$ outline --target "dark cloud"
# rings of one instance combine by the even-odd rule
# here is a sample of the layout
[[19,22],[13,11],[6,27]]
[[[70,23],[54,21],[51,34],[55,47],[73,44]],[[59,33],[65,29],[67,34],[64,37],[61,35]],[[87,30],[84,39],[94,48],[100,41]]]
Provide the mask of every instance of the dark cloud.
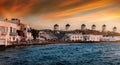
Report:
[[[89,14],[90,16],[90,14],[102,11],[116,7],[120,7],[120,4],[112,4],[114,5],[104,7],[93,9],[82,12],[80,12],[76,14],[69,16],[65,16],[61,18],[64,18],[77,17],[81,17]],[[118,11],[120,11],[119,9]]]
[[[86,10],[82,12],[81,11],[71,15],[63,16],[63,18],[66,17],[70,17],[81,16],[89,14],[100,11],[110,8],[113,8],[119,6],[120,2],[120,0],[0,0],[0,15],[3,16],[7,17],[12,16],[24,17],[36,15],[41,15],[52,14],[50,13],[54,14],[55,13],[57,15],[56,13],[63,12],[67,10],[73,9],[77,7],[83,7],[87,5],[90,5],[91,3],[95,5],[96,4],[101,4],[98,2],[103,1],[100,3],[103,3],[107,1],[109,2],[101,5],[100,6],[112,4],[112,6],[110,5],[111,6],[101,7],[97,6],[93,6],[93,9]],[[87,9],[86,7],[84,8],[79,8],[82,10]],[[94,7],[98,7],[99,8],[94,8]],[[72,11],[76,11],[78,10],[74,10]],[[66,11],[65,13],[67,13]],[[96,3],[97,2],[99,3]]]
[[[82,22],[80,22],[78,21],[83,21],[85,20],[87,22],[93,21],[97,21],[96,23],[100,22],[101,20],[103,21],[107,21],[107,23],[111,21],[112,22],[114,21],[119,22],[120,14],[120,0],[0,0],[0,18],[8,17],[7,18],[17,17],[23,20],[31,25],[32,27],[37,28],[51,27],[51,28],[53,27],[48,25],[52,24],[51,25],[56,23],[60,24],[61,22],[63,26],[63,23],[66,23],[66,19],[68,21],[67,23],[71,21],[71,24],[75,24],[73,25],[76,26]],[[113,25],[113,23],[109,23],[109,25]],[[117,24],[118,26],[120,25],[118,24]],[[75,22],[76,20],[77,22]]]
[[[83,6],[88,4],[92,2],[99,1],[97,0],[1,0],[1,4],[0,2],[2,8],[7,11],[11,12],[12,10],[12,13],[21,12],[27,10],[28,10],[26,14],[25,12],[23,16],[31,15],[38,14],[42,14],[52,12],[60,11],[69,9],[79,6]],[[60,7],[57,5],[62,5],[62,3],[68,3],[68,5],[67,5]],[[72,2],[77,1],[75,3],[71,3],[69,4],[69,1],[74,1]]]
[[[31,14],[35,14],[39,13],[42,14],[52,12],[60,11],[69,9],[79,6],[83,6],[90,3],[97,1],[99,0],[78,0],[77,2],[64,6],[61,7],[57,6],[63,3],[69,3],[67,1],[69,0],[51,0],[53,1],[49,0],[41,0],[41,2],[38,2],[34,4],[31,8]],[[73,1],[75,0],[71,0]]]

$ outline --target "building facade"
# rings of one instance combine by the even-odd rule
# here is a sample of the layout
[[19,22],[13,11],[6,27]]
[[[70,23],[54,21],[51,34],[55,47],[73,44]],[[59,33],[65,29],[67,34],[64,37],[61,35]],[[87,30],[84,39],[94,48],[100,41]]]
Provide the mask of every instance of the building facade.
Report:
[[28,40],[32,40],[33,39],[32,32],[30,26],[26,25],[25,24],[24,28],[25,40],[27,41]]
[[102,35],[97,35],[89,34],[85,34],[84,36],[83,34],[84,41],[90,41],[97,42],[101,41]]
[[15,18],[10,19],[12,20],[5,19],[0,21],[0,44],[3,45],[10,45],[18,43],[20,41],[21,41],[22,38],[27,37],[24,39],[32,39],[32,35],[30,29],[30,27],[28,26],[25,27],[25,25],[21,24],[19,19]]
[[[20,28],[19,23],[13,23],[14,20],[10,20],[4,19],[6,20],[0,21],[0,43],[2,39],[2,43],[0,44],[6,45],[10,45],[10,43],[16,41],[19,37],[17,33],[17,29],[18,31]],[[4,44],[3,42],[4,40]]]
[[108,41],[106,42],[114,41],[112,42],[116,41],[120,41],[120,36],[103,36],[101,39],[101,41]]
[[100,42],[102,37],[102,35],[98,35],[88,34],[84,34],[84,36],[81,32],[80,34],[67,34],[64,38],[65,41],[87,41]]
[[66,41],[83,41],[83,36],[80,32],[80,34],[66,34],[64,38],[62,38]]

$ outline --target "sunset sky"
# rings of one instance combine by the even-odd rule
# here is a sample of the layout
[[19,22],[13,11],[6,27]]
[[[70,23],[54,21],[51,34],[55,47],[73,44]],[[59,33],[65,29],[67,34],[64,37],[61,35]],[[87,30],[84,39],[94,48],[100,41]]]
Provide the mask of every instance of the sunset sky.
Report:
[[17,18],[21,19],[23,23],[27,24],[34,28],[39,29],[53,29],[53,25],[55,24],[59,24],[60,25],[60,29],[64,29],[65,26],[68,22],[71,26],[71,29],[80,29],[80,25],[84,23],[85,25],[86,23],[87,28],[92,28],[90,27],[93,23],[94,24],[97,26],[97,30],[101,30],[101,26],[104,24],[108,25],[107,26],[107,30],[109,30],[111,31],[113,26],[116,26],[118,28],[118,32],[120,32],[120,0],[0,0],[0,18]]

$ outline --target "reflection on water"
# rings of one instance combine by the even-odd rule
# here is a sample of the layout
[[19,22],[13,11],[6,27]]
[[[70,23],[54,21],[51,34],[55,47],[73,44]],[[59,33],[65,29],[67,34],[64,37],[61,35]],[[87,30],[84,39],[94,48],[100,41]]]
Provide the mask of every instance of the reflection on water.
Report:
[[22,48],[20,48],[8,49],[4,51],[0,51],[0,65],[120,65],[120,43],[103,43],[99,44],[95,43],[81,43],[83,44],[79,43],[73,44],[69,43],[71,44],[56,44],[46,45],[34,46],[30,46]]

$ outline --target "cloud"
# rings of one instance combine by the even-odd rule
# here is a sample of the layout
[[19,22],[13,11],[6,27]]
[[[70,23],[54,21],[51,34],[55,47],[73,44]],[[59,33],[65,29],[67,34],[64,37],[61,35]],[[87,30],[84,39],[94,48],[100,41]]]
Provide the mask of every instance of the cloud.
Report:
[[[120,2],[115,2],[115,3],[111,1],[113,0],[99,0],[101,1],[97,0],[99,1],[95,1],[91,3],[87,4],[84,4],[82,7],[81,5],[70,9],[59,11],[55,12],[51,12],[45,15],[45,17],[52,18],[59,18],[66,17],[73,16],[77,14],[88,14],[89,16],[89,13],[94,13],[98,11],[104,10],[109,8],[118,7],[119,6],[120,8],[119,4]],[[112,2],[112,3],[111,4],[111,2]]]
[[26,16],[39,14],[40,15],[44,15],[46,17],[51,17],[49,18],[54,17],[52,18],[57,17],[59,18],[60,17],[71,16],[75,14],[77,14],[81,12],[81,13],[85,11],[91,11],[93,8],[93,10],[98,9],[102,7],[108,6],[113,4],[120,3],[119,0],[114,1],[112,0],[52,0],[52,3],[51,0],[0,0],[0,4],[1,4],[0,10],[3,10],[1,11],[0,11],[2,14],[2,15],[7,17],[8,15],[10,16],[11,14],[11,17],[17,16],[21,17],[19,16]]
[[[113,20],[118,21],[117,17],[118,18],[120,18],[120,0],[0,0],[0,17],[6,17],[8,18],[17,17],[24,21],[26,23],[30,24],[32,27],[37,28],[52,28],[52,25],[56,23],[61,24],[65,24],[70,22],[71,24],[75,23],[77,27],[77,24],[84,23],[81,21],[85,21],[89,23],[96,22],[98,21],[99,22],[102,20],[108,21],[112,19]],[[106,18],[107,20],[103,19]],[[40,23],[41,25],[38,24]]]

